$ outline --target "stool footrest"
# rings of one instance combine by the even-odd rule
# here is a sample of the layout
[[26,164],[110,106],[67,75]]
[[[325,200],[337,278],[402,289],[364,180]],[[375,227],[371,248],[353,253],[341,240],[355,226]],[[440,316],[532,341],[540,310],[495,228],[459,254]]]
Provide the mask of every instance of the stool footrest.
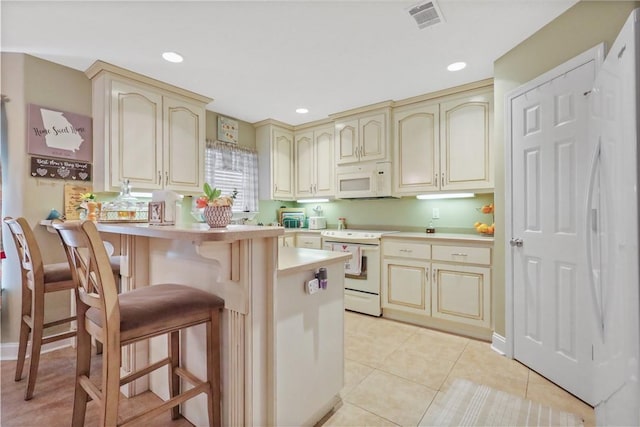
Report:
[[124,385],[129,383],[137,379],[166,365],[170,364],[170,358],[165,358],[146,367],[138,371],[132,373],[120,379],[120,385]]
[[205,382],[177,396],[166,401],[155,408],[145,413],[134,416],[123,421],[119,426],[123,427],[133,425],[140,425],[143,421],[147,421],[168,410],[192,398],[201,393],[210,393],[210,386],[208,382]]
[[76,335],[76,331],[69,331],[67,332],[61,333],[45,337],[41,341],[43,345],[51,342],[55,342],[63,339],[75,337]]

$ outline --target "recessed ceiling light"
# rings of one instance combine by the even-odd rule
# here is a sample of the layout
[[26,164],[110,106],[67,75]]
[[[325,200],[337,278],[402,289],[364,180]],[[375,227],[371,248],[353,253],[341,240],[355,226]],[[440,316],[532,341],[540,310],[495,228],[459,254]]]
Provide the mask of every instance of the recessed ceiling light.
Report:
[[305,114],[309,112],[310,111],[306,108],[297,108],[295,111],[300,114]]
[[161,55],[165,60],[174,63],[178,63],[183,62],[183,57],[179,54],[175,52],[165,52]]
[[456,62],[451,64],[446,68],[450,71],[457,71],[461,70],[465,68],[467,64],[464,62]]

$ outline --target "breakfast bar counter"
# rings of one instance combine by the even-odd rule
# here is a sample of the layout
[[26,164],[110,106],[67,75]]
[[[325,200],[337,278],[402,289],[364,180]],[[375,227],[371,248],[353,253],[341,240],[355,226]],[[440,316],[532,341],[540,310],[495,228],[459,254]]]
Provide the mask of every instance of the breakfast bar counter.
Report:
[[[126,291],[145,286],[163,283],[183,284],[214,293],[226,301],[221,323],[222,381],[222,425],[281,425],[288,420],[298,425],[312,425],[336,404],[343,381],[343,340],[334,339],[343,335],[343,299],[344,257],[331,252],[320,254],[305,254],[303,249],[294,249],[282,258],[288,268],[279,269],[277,238],[285,232],[282,227],[230,225],[221,229],[209,229],[204,223],[184,226],[160,226],[144,224],[97,223],[98,230],[102,233],[120,239],[122,290]],[[123,353],[122,375],[158,360],[166,355],[167,341],[164,336],[128,347]],[[193,327],[181,335],[184,350],[181,359],[186,368],[201,378],[205,378],[205,328]],[[301,354],[316,357],[323,353],[318,366],[324,370],[319,379],[332,378],[322,399],[317,394],[313,406],[300,407],[298,390],[315,385],[303,382],[308,370],[300,359]],[[132,383],[121,390],[127,395],[135,395],[149,389],[165,400],[169,395],[164,371],[160,371]],[[182,413],[193,425],[207,425],[206,396],[200,396],[183,403]],[[329,288],[312,295],[305,292],[305,284],[321,266],[329,271]],[[298,366],[304,371],[292,370],[292,366]],[[329,337],[318,341],[318,336]],[[327,348],[318,348],[318,342]]]

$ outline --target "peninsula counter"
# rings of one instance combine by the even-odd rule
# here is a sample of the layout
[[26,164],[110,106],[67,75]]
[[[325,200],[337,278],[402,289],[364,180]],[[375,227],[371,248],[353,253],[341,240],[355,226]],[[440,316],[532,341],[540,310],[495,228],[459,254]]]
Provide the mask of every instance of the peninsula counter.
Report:
[[[326,348],[318,348],[319,340],[303,338],[309,333],[316,338],[329,332],[341,338],[343,333],[343,305],[342,294],[345,256],[331,252],[304,253],[305,249],[294,249],[281,257],[281,269],[278,262],[277,237],[285,232],[282,227],[231,225],[222,229],[211,229],[205,224],[193,224],[185,227],[116,223],[97,223],[99,232],[120,235],[122,288],[123,292],[144,286],[165,283],[184,284],[217,294],[226,301],[222,319],[222,407],[223,425],[243,426],[262,425],[282,425],[283,419],[296,420],[297,425],[313,423],[333,407],[343,380],[343,340],[327,340]],[[291,408],[299,403],[290,400],[295,394],[290,391],[310,386],[303,384],[303,372],[291,372],[292,364],[301,355],[323,356],[314,361],[333,379],[319,405],[292,412],[281,408]],[[166,356],[167,341],[165,337],[157,337],[148,342],[130,346],[123,351],[122,375]],[[184,365],[201,378],[205,378],[205,327],[196,326],[181,335],[184,351],[181,357]],[[161,370],[122,389],[125,394],[134,395],[150,389],[165,400],[168,396],[166,373]],[[206,397],[200,396],[183,404],[182,414],[195,425],[207,425]],[[304,284],[321,265],[330,272],[330,290],[304,296]],[[302,342],[291,341],[300,338]]]

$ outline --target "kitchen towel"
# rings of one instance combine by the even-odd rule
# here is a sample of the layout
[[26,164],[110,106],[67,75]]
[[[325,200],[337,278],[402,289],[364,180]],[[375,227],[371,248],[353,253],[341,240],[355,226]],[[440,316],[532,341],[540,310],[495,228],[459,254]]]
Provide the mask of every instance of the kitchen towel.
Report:
[[362,260],[361,247],[358,245],[338,244],[334,244],[332,248],[333,251],[348,252],[352,254],[352,258],[345,262],[345,274],[353,275],[357,276],[361,274]]

